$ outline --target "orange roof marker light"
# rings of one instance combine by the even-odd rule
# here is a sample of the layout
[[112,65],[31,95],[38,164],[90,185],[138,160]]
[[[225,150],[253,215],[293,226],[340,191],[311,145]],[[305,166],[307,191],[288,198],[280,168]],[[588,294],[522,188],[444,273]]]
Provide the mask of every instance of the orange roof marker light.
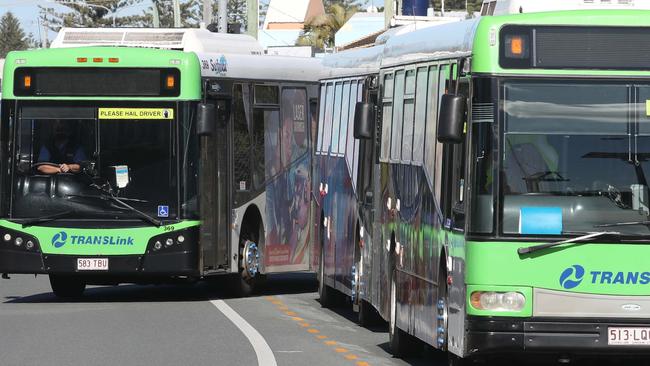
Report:
[[99,57],[95,57],[94,59],[93,57],[93,62],[97,63],[101,63],[105,60],[103,58]]
[[511,47],[510,47],[512,55],[522,55],[523,51],[523,41],[521,36],[513,36],[510,43]]
[[75,60],[79,63],[85,63],[89,60],[85,57],[79,57]]
[[119,63],[119,58],[109,58],[108,61],[110,63]]
[[509,34],[505,36],[505,57],[513,59],[528,59],[530,51],[529,42],[529,36],[524,34]]
[[31,88],[31,82],[32,84],[31,76],[29,75],[25,75],[23,81],[24,79],[24,85],[25,89],[27,89]]
[[175,77],[172,75],[168,75],[166,79],[166,87],[169,89],[171,89],[175,87]]

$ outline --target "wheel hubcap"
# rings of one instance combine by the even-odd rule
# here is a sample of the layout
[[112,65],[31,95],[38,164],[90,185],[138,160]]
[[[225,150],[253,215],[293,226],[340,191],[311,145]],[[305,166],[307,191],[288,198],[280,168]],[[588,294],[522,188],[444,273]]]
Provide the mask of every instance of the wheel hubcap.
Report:
[[260,255],[257,244],[253,242],[249,241],[244,245],[243,256],[243,263],[244,273],[247,277],[252,278],[256,276],[259,272]]

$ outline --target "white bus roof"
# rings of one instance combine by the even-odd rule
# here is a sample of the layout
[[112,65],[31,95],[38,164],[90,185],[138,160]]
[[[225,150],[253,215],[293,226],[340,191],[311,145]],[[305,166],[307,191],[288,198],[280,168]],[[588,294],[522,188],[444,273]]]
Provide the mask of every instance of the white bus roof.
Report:
[[197,53],[201,67],[201,77],[214,77],[234,79],[261,80],[294,81],[298,81],[317,82],[320,78],[322,71],[321,61],[314,58],[281,56],[259,55],[251,55],[219,53]]
[[50,48],[62,48],[92,46],[122,46],[167,49],[191,52],[210,52],[240,54],[263,54],[263,49],[256,39],[248,35],[216,33],[200,28],[177,29],[173,28],[62,28],[52,43]]
[[650,0],[483,0],[481,15],[497,15],[514,14],[522,12],[527,13],[566,10],[581,10],[604,9],[623,9],[650,10]]
[[322,60],[322,64],[323,68],[321,78],[324,79],[343,78],[343,77],[364,75],[378,73],[384,48],[383,45],[373,47],[356,49],[326,55]]

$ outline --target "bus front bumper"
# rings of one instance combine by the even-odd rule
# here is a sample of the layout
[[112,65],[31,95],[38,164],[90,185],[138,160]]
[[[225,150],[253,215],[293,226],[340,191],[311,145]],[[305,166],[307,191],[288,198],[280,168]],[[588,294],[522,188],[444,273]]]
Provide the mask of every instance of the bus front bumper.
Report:
[[608,330],[613,327],[632,328],[647,328],[650,332],[650,319],[563,319],[527,318],[523,319],[468,316],[466,349],[468,356],[525,352],[533,353],[583,355],[616,354],[650,354],[650,345],[608,345]]
[[[195,252],[187,251],[139,255],[105,256],[59,255],[54,255],[14,250],[0,249],[0,273],[15,274],[75,274],[87,276],[102,275],[129,275],[134,277],[153,276],[198,276],[198,256]],[[108,270],[90,271],[78,271],[77,266],[77,258],[108,258]]]

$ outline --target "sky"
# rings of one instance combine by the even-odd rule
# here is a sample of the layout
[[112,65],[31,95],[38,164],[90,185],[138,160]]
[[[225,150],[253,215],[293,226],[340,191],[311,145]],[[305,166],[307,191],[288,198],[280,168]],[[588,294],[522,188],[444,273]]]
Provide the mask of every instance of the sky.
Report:
[[[11,11],[19,20],[26,34],[32,33],[36,40],[40,41],[42,36],[41,31],[38,26],[38,21],[39,5],[63,10],[67,8],[56,5],[53,0],[0,0],[0,16],[4,15],[7,11]],[[153,3],[149,0],[143,0],[142,2],[133,6],[120,11],[118,15],[140,14]],[[48,35],[50,42],[56,35],[56,33],[50,31]],[[260,0],[261,3],[268,3],[268,0]]]

